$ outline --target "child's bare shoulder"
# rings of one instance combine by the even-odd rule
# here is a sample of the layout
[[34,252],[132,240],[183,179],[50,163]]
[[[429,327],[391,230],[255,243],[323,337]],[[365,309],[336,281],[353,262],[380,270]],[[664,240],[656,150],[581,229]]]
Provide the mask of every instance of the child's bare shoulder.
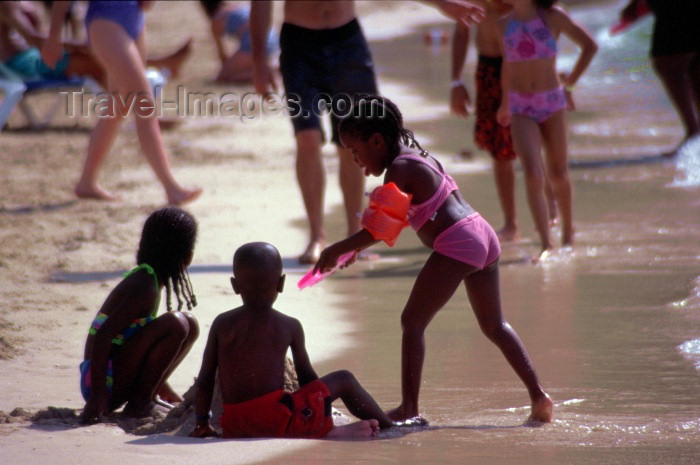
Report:
[[234,309],[223,312],[216,316],[212,324],[212,330],[221,331],[227,331],[235,327],[239,322],[241,318],[242,314],[241,308]]
[[273,310],[276,321],[287,329],[290,330],[296,330],[301,328],[301,322],[296,318],[295,318],[276,310]]

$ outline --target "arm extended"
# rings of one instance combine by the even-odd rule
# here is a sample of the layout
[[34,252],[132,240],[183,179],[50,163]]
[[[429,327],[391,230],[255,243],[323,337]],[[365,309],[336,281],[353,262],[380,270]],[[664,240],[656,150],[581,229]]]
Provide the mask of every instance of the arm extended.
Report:
[[290,346],[297,376],[300,386],[303,386],[319,378],[311,364],[305,345],[305,337],[302,325],[298,320],[293,319],[294,325],[292,342]]
[[218,328],[218,321],[215,320],[211,328],[203,356],[202,365],[196,381],[195,408],[197,423],[190,436],[202,438],[210,436],[217,436],[217,434],[211,425],[209,414],[212,402],[218,364],[218,340],[217,336]]

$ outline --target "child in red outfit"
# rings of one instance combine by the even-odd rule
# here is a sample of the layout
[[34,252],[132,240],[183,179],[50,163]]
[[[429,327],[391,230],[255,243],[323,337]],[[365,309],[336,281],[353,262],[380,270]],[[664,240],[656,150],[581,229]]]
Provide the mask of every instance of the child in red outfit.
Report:
[[[190,436],[203,437],[217,435],[210,423],[210,409],[217,370],[224,404],[224,411],[220,421],[224,437],[291,437],[310,438],[333,437],[376,437],[379,428],[391,427],[392,422],[349,371],[336,371],[319,379],[312,367],[305,346],[304,331],[299,321],[275,310],[272,305],[285,285],[281,258],[276,248],[270,244],[257,242],[243,245],[235,253],[233,263],[234,277],[230,279],[233,289],[243,300],[243,306],[219,315],[212,324],[197,381],[196,404],[197,426]],[[363,420],[347,425],[335,427],[330,414],[332,401],[340,397],[350,412]],[[301,388],[292,394],[283,391],[285,360],[290,348]]]
[[220,423],[225,437],[284,437],[321,438],[326,436],[334,427],[333,420],[331,416],[331,402],[330,393],[323,381],[317,379],[301,387],[297,392],[286,393],[282,388],[248,401],[235,404],[224,404],[224,410],[220,419]]

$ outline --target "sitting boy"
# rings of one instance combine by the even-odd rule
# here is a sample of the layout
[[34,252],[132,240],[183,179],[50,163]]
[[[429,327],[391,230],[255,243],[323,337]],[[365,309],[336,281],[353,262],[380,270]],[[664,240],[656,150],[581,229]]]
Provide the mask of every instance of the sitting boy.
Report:
[[[217,368],[224,408],[220,421],[224,437],[289,437],[310,438],[333,437],[369,437],[377,435],[379,428],[389,428],[393,423],[349,371],[336,371],[319,379],[312,367],[306,350],[303,328],[297,319],[285,315],[271,307],[284,287],[285,277],[282,273],[282,262],[278,250],[268,243],[256,242],[243,245],[234,253],[232,285],[234,292],[241,295],[243,305],[218,316],[212,324],[199,373],[195,400],[197,425],[190,437],[205,437],[217,434],[210,424],[210,411]],[[334,427],[331,415],[331,402],[340,397],[351,413],[363,420],[347,425]],[[301,389],[293,393],[283,392],[285,360],[290,347]]]

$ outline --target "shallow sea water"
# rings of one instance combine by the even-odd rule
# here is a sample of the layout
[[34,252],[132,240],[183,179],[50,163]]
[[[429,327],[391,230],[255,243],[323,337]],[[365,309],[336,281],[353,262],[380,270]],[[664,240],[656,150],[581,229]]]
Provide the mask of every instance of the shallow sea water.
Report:
[[[554,423],[537,427],[522,426],[529,412],[527,392],[495,347],[480,333],[464,291],[460,289],[427,329],[427,352],[421,396],[421,412],[432,424],[427,428],[394,430],[382,433],[381,440],[364,443],[325,442],[277,459],[275,463],[489,463],[541,463],[696,464],[700,455],[700,154],[697,140],[671,159],[659,155],[674,149],[682,137],[681,126],[647,60],[652,18],[640,22],[619,38],[606,33],[622,2],[605,2],[570,8],[576,18],[595,35],[601,50],[575,92],[579,111],[570,115],[570,144],[577,243],[573,251],[558,251],[548,262],[534,267],[526,262],[538,249],[519,172],[518,211],[525,239],[502,246],[501,285],[504,313],[524,342],[541,379],[556,402]],[[393,249],[380,249],[382,260],[344,270],[319,285],[345,299],[344,323],[351,323],[352,349],[316,367],[320,374],[343,367],[351,370],[382,405],[390,409],[400,401],[400,313],[415,278],[428,253],[408,230]],[[421,142],[448,162],[464,195],[495,227],[500,227],[501,218],[487,155],[474,149],[471,139],[473,120],[457,120],[446,112],[449,48],[424,46],[422,30],[410,36],[371,42],[382,91],[401,106],[402,100],[425,101],[426,106],[405,116]],[[571,48],[563,44],[560,68],[571,66]],[[475,153],[472,161],[462,161],[456,154],[465,149]],[[473,49],[466,73],[473,74]],[[336,226],[342,228],[339,211]]]

